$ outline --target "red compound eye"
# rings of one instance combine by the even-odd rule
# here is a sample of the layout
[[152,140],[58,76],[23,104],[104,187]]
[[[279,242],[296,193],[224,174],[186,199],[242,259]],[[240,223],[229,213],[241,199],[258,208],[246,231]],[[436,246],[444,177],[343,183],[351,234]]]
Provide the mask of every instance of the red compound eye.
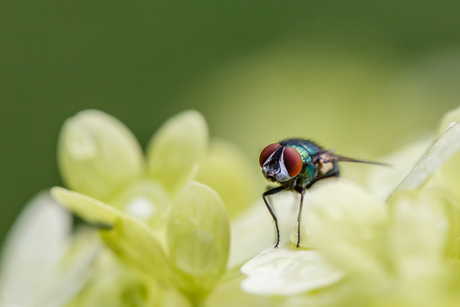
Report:
[[275,151],[280,145],[281,144],[275,143],[273,144],[271,144],[264,148],[260,155],[259,160],[260,167],[261,165],[262,167],[265,162]]
[[302,169],[303,163],[299,153],[293,148],[291,147],[286,147],[284,151],[284,162],[286,169],[291,177],[294,177],[298,175]]

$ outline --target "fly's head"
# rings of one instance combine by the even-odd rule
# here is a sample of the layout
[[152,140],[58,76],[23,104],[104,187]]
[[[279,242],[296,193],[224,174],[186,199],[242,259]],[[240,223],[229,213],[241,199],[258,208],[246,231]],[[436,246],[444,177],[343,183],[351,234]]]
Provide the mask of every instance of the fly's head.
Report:
[[261,153],[259,159],[260,166],[262,167],[262,172],[267,179],[273,182],[278,182],[282,183],[290,180],[298,175],[302,169],[303,165],[303,162],[297,150],[288,146],[283,146],[278,143],[274,143],[267,146]]

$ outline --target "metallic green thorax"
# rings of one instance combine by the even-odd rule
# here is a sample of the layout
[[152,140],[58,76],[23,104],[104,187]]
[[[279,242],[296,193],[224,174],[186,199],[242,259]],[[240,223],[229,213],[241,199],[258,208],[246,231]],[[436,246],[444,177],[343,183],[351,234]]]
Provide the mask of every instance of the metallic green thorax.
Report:
[[[302,160],[303,166],[301,171],[296,180],[297,180],[296,185],[304,188],[309,185],[318,174],[315,174],[315,165],[311,164],[313,160],[313,156],[325,150],[313,142],[307,140],[301,139],[287,139],[280,142],[282,146],[294,148],[299,154]],[[334,171],[338,171],[338,164],[334,162]]]

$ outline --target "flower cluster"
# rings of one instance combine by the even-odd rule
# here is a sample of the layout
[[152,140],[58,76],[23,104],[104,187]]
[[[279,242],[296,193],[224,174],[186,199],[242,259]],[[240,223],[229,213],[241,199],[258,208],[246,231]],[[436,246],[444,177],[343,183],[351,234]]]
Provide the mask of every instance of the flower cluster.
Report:
[[[260,249],[247,250],[235,248],[235,244],[247,244],[247,240],[232,243],[232,250],[230,254],[230,218],[238,215],[254,202],[260,189],[255,171],[242,152],[232,144],[222,140],[209,141],[207,125],[202,115],[195,111],[185,111],[173,117],[163,124],[149,143],[145,157],[132,133],[117,119],[101,111],[87,110],[79,113],[65,122],[60,135],[58,147],[58,162],[62,177],[69,190],[58,187],[51,189],[52,196],[99,232],[101,240],[94,241],[94,234],[75,250],[54,260],[57,266],[76,258],[69,254],[83,254],[87,264],[85,274],[80,274],[78,288],[75,282],[66,296],[68,306],[160,306],[201,305],[219,284],[223,274],[228,271],[238,278],[238,265],[256,255]],[[10,236],[13,247],[5,247],[4,267],[22,266],[24,262],[13,258],[21,251],[14,247],[16,241],[29,246],[31,241],[53,243],[53,237],[44,231],[31,233],[30,237],[15,234],[28,224],[35,225],[42,223],[55,228],[53,236],[63,237],[69,233],[53,224],[71,225],[68,213],[63,212],[48,195],[45,200],[39,199],[46,206],[52,206],[64,216],[48,216],[46,220],[35,214],[24,213],[25,223],[20,220]],[[23,303],[16,290],[18,282],[10,280],[19,270],[5,270],[6,283],[5,305],[35,306],[38,301],[32,297],[30,303]],[[239,288],[238,283],[234,282],[231,287],[220,291],[235,291],[247,297]],[[82,235],[67,236],[60,244],[69,244]],[[37,243],[24,254],[25,258],[34,256]],[[59,276],[48,276],[54,284],[63,282]],[[89,245],[102,245],[96,253]],[[39,284],[34,284],[34,291],[39,291]],[[84,233],[91,233],[87,226]],[[49,273],[55,269],[46,267]],[[46,301],[42,305],[52,304]]]
[[[460,159],[460,108],[448,113],[441,123],[436,140],[421,159],[417,161],[413,153],[420,145],[411,145],[389,156],[386,161],[396,166],[402,163],[414,165],[412,169],[398,185],[398,181],[388,181],[389,177],[399,177],[405,173],[397,167],[369,171],[368,189],[343,179],[319,183],[307,195],[305,201],[307,205],[303,215],[301,250],[295,250],[297,231],[292,231],[290,243],[281,250],[268,249],[242,267],[242,271],[250,277],[241,286],[247,291],[260,294],[294,295],[286,300],[292,304],[298,303],[304,306],[458,306],[460,299],[457,288],[460,283],[459,249],[460,235],[460,204],[458,200],[458,174]],[[377,196],[386,195],[386,199],[381,200]],[[429,140],[420,143],[428,144]]]
[[[117,256],[124,273],[116,277],[123,286],[116,291],[125,295],[117,300],[121,307],[125,301],[138,301],[142,305],[167,305],[170,300],[176,305],[187,300],[193,306],[201,306],[226,271],[230,245],[229,215],[236,215],[255,198],[254,177],[249,169],[245,169],[246,159],[234,146],[224,141],[214,141],[208,147],[208,132],[204,118],[197,111],[187,111],[177,115],[166,122],[153,137],[148,146],[145,160],[138,144],[127,128],[114,118],[104,113],[92,110],[79,113],[64,124],[60,139],[58,153],[60,169],[67,185],[72,191],[61,188],[52,188],[52,195],[68,208],[89,223],[101,229],[101,237],[106,246]],[[95,280],[85,295],[85,288],[78,298],[78,306],[84,306],[86,301],[91,304],[96,294],[103,297],[98,300],[102,304],[106,294],[93,291],[104,282]],[[100,266],[115,266],[114,261]],[[131,275],[131,282],[126,282],[126,275]],[[226,208],[219,194],[223,197],[228,207]],[[218,195],[211,187],[217,189]]]
[[[96,110],[82,111],[65,122],[58,143],[58,164],[67,189],[57,187],[39,196],[30,203],[10,233],[2,258],[0,281],[0,306],[56,306],[81,307],[104,306],[233,306],[237,305],[268,306],[459,306],[460,296],[455,289],[460,282],[460,209],[458,184],[460,180],[460,108],[448,113],[441,122],[437,140],[430,138],[420,140],[382,159],[391,164],[390,168],[370,167],[364,186],[345,179],[329,179],[317,183],[305,196],[300,248],[296,248],[297,237],[296,220],[298,201],[294,193],[281,193],[273,197],[280,226],[282,243],[279,249],[273,249],[272,220],[260,198],[261,184],[253,166],[235,146],[223,140],[209,140],[206,122],[197,111],[186,111],[169,119],[152,138],[144,155],[132,133],[120,122],[111,116]],[[87,222],[71,232],[71,215],[59,207],[56,201]],[[417,159],[428,148],[425,156]]]

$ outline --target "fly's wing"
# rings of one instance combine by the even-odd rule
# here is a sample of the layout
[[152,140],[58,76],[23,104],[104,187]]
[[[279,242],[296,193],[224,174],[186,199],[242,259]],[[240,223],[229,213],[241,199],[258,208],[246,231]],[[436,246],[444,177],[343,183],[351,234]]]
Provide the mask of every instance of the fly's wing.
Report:
[[369,161],[354,159],[337,155],[333,154],[334,150],[330,150],[317,153],[313,159],[313,163],[320,161],[323,163],[338,162],[347,162],[364,163],[378,165],[386,166],[390,166],[389,164],[377,162]]

